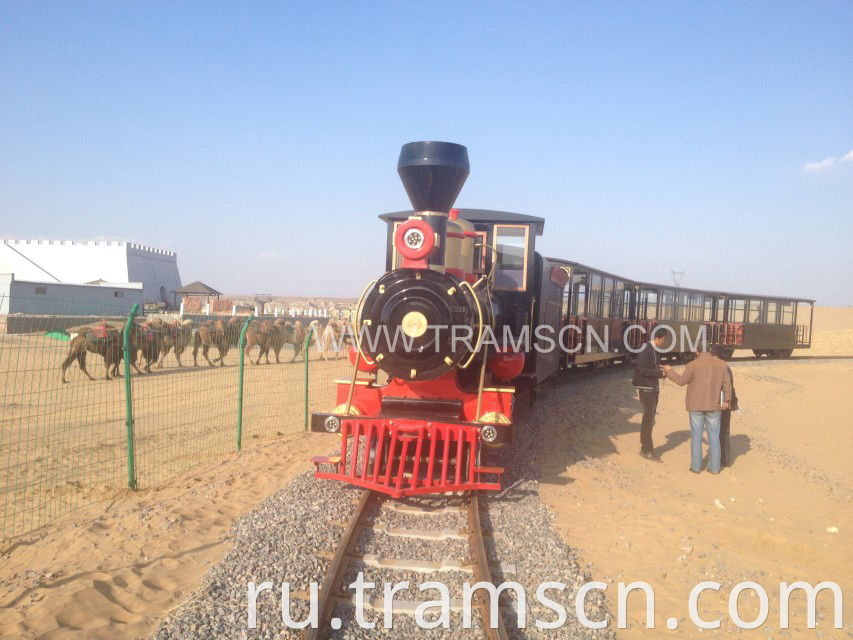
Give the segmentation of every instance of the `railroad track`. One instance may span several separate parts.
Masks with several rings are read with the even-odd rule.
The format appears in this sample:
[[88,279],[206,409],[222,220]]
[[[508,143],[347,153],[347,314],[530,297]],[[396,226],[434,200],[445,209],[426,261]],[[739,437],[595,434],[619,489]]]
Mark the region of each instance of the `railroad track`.
[[[473,581],[492,583],[491,571],[484,543],[483,530],[480,514],[481,505],[477,492],[465,492],[463,499],[464,505],[425,508],[392,502],[380,493],[363,490],[359,497],[356,510],[344,527],[344,531],[319,591],[317,629],[307,628],[304,634],[305,640],[325,640],[335,630],[341,628],[342,620],[332,617],[337,604],[354,607],[354,597],[342,590],[341,585],[351,564],[358,563],[382,569],[414,571],[424,573],[452,570],[472,573]],[[412,558],[383,557],[356,553],[356,545],[362,530],[372,528],[388,535],[424,540],[441,540],[449,538],[467,540],[469,557],[456,560],[431,561]],[[406,529],[373,526],[369,522],[369,512],[381,507],[383,503],[409,516],[422,517],[428,526],[430,516],[462,512],[467,515],[467,528],[456,530],[422,528]],[[498,613],[498,627],[493,629],[488,623],[491,616],[491,599],[478,592],[472,600],[480,610],[481,630],[486,640],[509,640],[502,614]],[[413,614],[420,602],[394,600],[393,607],[394,614]],[[381,598],[373,598],[366,605],[382,611],[386,605]]]

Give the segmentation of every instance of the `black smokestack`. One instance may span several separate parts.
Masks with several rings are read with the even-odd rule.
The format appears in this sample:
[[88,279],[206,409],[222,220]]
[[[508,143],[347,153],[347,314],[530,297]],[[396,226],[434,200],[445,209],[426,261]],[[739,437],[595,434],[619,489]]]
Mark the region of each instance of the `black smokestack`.
[[430,265],[443,267],[445,263],[446,232],[448,215],[470,171],[467,148],[461,145],[447,142],[424,141],[405,144],[401,149],[398,165],[398,172],[415,211],[419,213],[434,212],[423,217],[439,238],[435,249],[429,259]]
[[456,199],[470,171],[467,149],[464,145],[445,142],[425,141],[408,143],[402,146],[398,163],[398,172],[413,206],[416,212],[430,211],[448,214]]

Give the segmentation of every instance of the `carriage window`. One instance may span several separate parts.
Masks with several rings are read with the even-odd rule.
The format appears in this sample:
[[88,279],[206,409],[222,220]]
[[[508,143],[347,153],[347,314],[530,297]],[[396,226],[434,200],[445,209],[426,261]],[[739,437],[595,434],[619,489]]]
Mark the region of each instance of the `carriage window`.
[[673,310],[675,299],[675,293],[671,290],[663,290],[661,293],[661,297],[659,319],[662,320],[673,320],[674,318]]
[[612,278],[605,278],[602,291],[602,300],[601,317],[605,318],[609,318],[611,313],[613,282]]
[[781,304],[781,324],[785,324],[790,325],[794,323],[794,307],[792,302],[786,302]]
[[566,319],[569,315],[571,295],[571,284],[570,282],[565,285],[562,294],[562,303],[561,314],[563,319]]
[[749,306],[748,323],[758,323],[762,322],[762,315],[763,301],[757,300],[749,300]]
[[704,322],[709,322],[713,320],[713,305],[714,299],[711,297],[706,297],[704,303],[704,314],[703,318]]
[[641,319],[655,320],[659,318],[658,307],[658,293],[654,290],[643,290],[641,294],[641,308],[638,312],[638,318]]
[[572,277],[572,315],[581,316],[586,316],[586,300],[587,278],[587,273],[575,273]]
[[728,321],[740,323],[744,322],[745,316],[745,301],[742,299],[730,299],[728,303]]
[[794,324],[806,326],[810,326],[812,318],[811,314],[813,309],[810,303],[803,302],[794,303]]
[[677,295],[676,320],[685,321],[689,320],[689,293],[685,292],[678,292]]
[[690,321],[695,322],[701,322],[703,319],[703,312],[704,298],[703,294],[697,293],[691,293],[691,302]]
[[124,296],[124,292],[122,291],[114,291],[114,297],[119,298],[123,298]]
[[507,290],[524,290],[526,286],[528,231],[527,225],[495,225],[495,239],[498,261],[495,278],[495,288]]
[[771,302],[767,301],[767,313],[766,322],[769,324],[778,324],[778,306],[776,302]]
[[592,274],[590,280],[590,288],[588,310],[588,315],[591,317],[600,317],[599,310],[600,306],[602,283],[602,277],[597,274]]
[[45,287],[35,287],[35,293],[38,294],[46,294],[47,292],[47,288]]
[[626,305],[624,305],[624,294],[625,286],[623,281],[616,281],[614,287],[612,315],[612,317],[619,318],[623,318],[625,313]]

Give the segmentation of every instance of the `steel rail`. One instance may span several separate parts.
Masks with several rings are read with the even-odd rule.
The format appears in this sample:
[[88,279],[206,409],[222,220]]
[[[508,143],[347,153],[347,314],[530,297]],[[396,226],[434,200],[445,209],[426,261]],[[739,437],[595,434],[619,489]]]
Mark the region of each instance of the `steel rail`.
[[[486,582],[493,585],[492,578],[482,532],[482,524],[480,519],[479,502],[478,492],[471,492],[468,505],[468,516],[472,557],[476,582]],[[499,607],[499,602],[492,602],[481,594],[477,596],[481,615],[483,630],[488,640],[508,640],[509,636]],[[491,606],[496,607],[498,612],[498,628],[490,628]]]
[[304,634],[305,640],[319,640],[327,635],[330,628],[330,622],[336,600],[336,594],[349,562],[349,556],[352,552],[356,542],[360,523],[363,519],[370,505],[380,494],[367,490],[363,490],[356,509],[347,524],[340,543],[328,569],[318,596],[318,628],[307,627]]
[[[318,624],[316,628],[306,627],[303,636],[305,640],[319,640],[328,637],[331,628],[331,620],[336,602],[342,598],[339,587],[351,560],[358,535],[362,528],[368,510],[375,500],[383,499],[384,495],[368,490],[363,490],[355,511],[349,520],[325,576],[319,593],[318,612]],[[467,498],[468,536],[472,565],[475,581],[493,584],[483,536],[478,492],[471,492]],[[489,640],[509,640],[509,635],[499,608],[499,602],[491,602],[491,598],[476,595],[477,603],[480,610],[484,636]],[[490,627],[490,622],[492,606],[498,607],[498,626],[494,629]]]

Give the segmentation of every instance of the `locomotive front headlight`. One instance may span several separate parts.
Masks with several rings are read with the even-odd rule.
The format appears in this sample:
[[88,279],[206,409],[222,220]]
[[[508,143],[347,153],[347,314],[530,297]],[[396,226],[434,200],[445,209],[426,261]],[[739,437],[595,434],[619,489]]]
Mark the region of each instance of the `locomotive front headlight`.
[[325,430],[329,433],[336,433],[340,431],[341,425],[340,419],[335,416],[328,416],[325,420],[323,424]]
[[498,436],[498,431],[494,426],[490,425],[485,425],[481,430],[481,437],[483,441],[488,444],[492,444],[497,440]]
[[416,250],[420,249],[423,245],[425,241],[425,236],[422,230],[417,228],[412,228],[403,234],[403,240],[406,246],[411,249]]
[[422,313],[418,311],[411,311],[406,313],[401,322],[401,328],[406,335],[411,338],[419,338],[427,331],[428,323],[426,316]]

